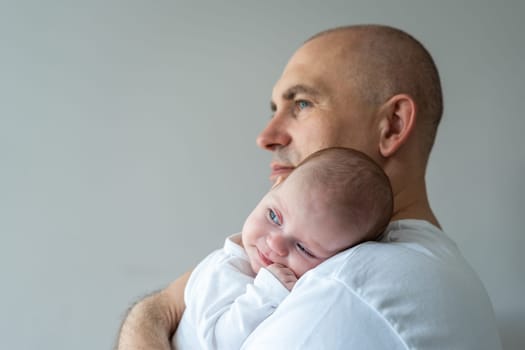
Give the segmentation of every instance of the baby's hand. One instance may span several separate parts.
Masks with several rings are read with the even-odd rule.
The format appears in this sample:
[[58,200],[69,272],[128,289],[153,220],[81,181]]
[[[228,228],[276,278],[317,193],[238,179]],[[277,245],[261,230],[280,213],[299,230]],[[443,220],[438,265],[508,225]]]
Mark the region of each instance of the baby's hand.
[[281,264],[274,263],[265,267],[289,290],[291,290],[297,281],[297,277],[293,271],[287,267]]

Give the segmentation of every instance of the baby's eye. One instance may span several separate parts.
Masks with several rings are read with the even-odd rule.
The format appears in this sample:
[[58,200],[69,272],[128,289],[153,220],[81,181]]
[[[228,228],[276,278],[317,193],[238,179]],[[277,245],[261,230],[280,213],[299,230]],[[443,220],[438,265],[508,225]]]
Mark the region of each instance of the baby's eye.
[[303,253],[310,257],[315,258],[315,256],[311,253],[300,243],[296,243],[297,249]]
[[280,226],[281,224],[280,220],[277,214],[271,209],[268,210],[268,215],[272,222]]

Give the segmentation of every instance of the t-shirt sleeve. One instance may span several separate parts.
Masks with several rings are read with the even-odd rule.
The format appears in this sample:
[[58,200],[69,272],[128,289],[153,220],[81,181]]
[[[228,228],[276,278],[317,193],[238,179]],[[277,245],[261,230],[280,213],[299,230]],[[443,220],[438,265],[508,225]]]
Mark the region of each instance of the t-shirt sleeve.
[[283,350],[300,349],[330,349],[335,350],[342,349],[374,349],[407,350],[406,346],[397,335],[391,329],[388,323],[361,299],[335,280],[327,278],[312,282],[308,284],[309,288],[302,288],[297,284],[290,294],[280,305],[273,314],[264,320],[249,336],[241,348],[246,350],[261,349]]
[[260,323],[270,315],[289,292],[267,269],[261,269],[255,280],[249,275],[239,270],[239,262],[225,261],[217,261],[208,258],[204,266],[199,266],[191,277],[185,292],[185,298],[190,319],[195,326],[202,348],[225,349],[239,349],[246,338]]

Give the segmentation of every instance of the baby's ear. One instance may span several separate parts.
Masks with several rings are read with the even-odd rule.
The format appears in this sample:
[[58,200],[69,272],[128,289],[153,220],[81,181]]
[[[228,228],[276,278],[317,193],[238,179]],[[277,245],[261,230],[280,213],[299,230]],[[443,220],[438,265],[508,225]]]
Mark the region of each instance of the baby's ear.
[[279,176],[273,184],[271,188],[272,189],[276,188],[279,185],[283,182],[284,178],[283,176]]

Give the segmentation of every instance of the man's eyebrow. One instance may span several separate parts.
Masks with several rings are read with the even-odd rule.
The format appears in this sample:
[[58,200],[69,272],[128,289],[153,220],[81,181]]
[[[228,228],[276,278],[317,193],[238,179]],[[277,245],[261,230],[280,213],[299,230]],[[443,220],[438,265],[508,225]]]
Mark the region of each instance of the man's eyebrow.
[[313,87],[301,84],[297,84],[289,88],[282,94],[282,98],[286,100],[290,100],[294,99],[296,95],[301,93],[313,96],[317,96],[321,93],[320,92],[319,90]]
[[[285,91],[283,92],[282,97],[285,100],[293,100],[297,94],[305,94],[309,95],[313,97],[319,96],[321,94],[319,90],[313,87],[302,84],[298,84],[289,88]],[[273,100],[270,103],[271,110],[274,112],[276,111],[276,104]]]

